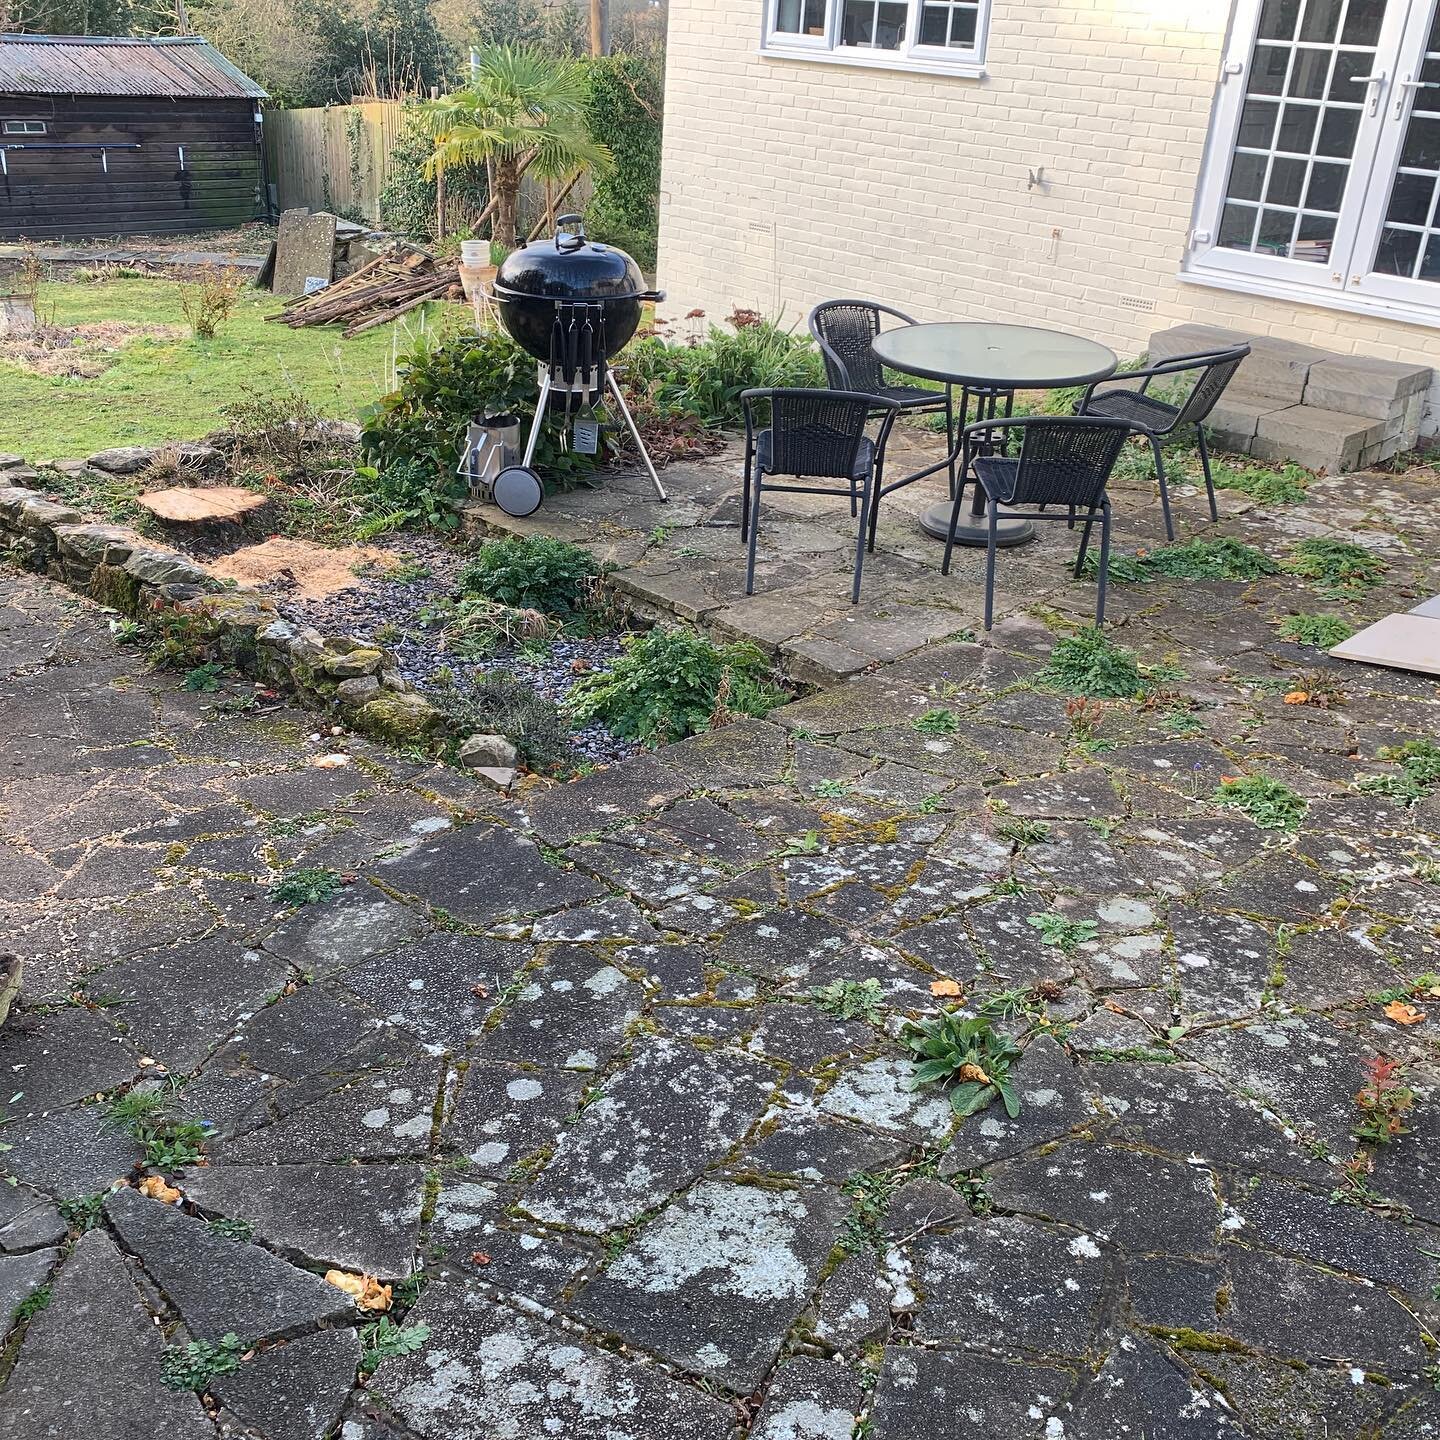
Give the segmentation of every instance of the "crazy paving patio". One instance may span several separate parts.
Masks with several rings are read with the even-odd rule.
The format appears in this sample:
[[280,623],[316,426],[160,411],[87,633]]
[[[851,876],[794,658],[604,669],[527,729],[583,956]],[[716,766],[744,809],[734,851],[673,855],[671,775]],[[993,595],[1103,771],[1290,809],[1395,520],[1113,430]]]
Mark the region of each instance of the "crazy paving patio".
[[[1067,577],[1065,527],[1000,560],[1001,624],[979,644],[975,551],[944,581],[904,493],[889,504],[859,612],[847,609],[846,507],[775,498],[756,597],[741,597],[734,457],[670,473],[677,498],[660,508],[628,483],[551,503],[533,524],[607,549],[633,599],[764,643],[814,694],[576,783],[496,800],[461,777],[351,740],[343,769],[311,764],[337,743],[305,712],[229,713],[118,648],[96,607],[9,569],[0,576],[1,935],[28,963],[26,996],[2,1032],[0,1285],[13,1332],[1,1366],[0,1437],[424,1440],[851,1440],[1440,1436],[1440,1125],[1435,1114],[1440,1006],[1440,793],[1403,745],[1440,736],[1437,685],[1412,673],[1339,665],[1276,629],[1292,613],[1373,618],[1440,590],[1440,514],[1433,472],[1317,481],[1305,505],[1269,510],[1227,491],[1219,528],[1194,497],[1176,501],[1187,532],[1245,539],[1285,566],[1306,537],[1357,539],[1385,564],[1371,588],[1336,599],[1286,568],[1257,579],[1115,583],[1110,634],[1142,662],[1144,698],[1077,703],[1049,686],[1051,649],[1092,610],[1094,586]],[[941,1089],[913,1089],[899,1024],[957,1003],[1019,1041],[1017,1119],[997,1105],[957,1123]],[[168,1085],[180,1115],[206,1123],[203,1164],[166,1165],[163,1130],[145,1157],[121,1100]],[[276,871],[325,864],[355,877],[338,898],[288,911],[266,896]],[[1157,543],[1154,497],[1141,482],[1116,487],[1122,552]],[[393,1287],[383,1322],[321,1276],[331,1267]],[[1216,800],[1223,777],[1269,778],[1250,809]],[[1409,1132],[1376,1144],[1377,1115]]]

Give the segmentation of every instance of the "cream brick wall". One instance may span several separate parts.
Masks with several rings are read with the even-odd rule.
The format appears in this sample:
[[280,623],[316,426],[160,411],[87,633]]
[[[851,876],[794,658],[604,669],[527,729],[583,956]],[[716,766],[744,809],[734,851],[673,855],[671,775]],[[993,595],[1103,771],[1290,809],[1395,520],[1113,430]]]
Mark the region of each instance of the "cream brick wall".
[[[1440,330],[1184,284],[1178,279],[1229,20],[1226,0],[993,0],[986,78],[947,77],[770,58],[758,54],[763,0],[671,0],[659,272],[670,319],[699,307],[718,320],[740,305],[799,322],[820,299],[854,295],[889,301],[921,319],[1003,319],[1062,328],[1103,340],[1127,356],[1140,352],[1153,330],[1191,320],[1278,335],[1341,352],[1440,366]],[[1440,430],[1439,383],[1424,428]],[[1044,167],[1045,187],[1027,191],[1028,171]]]

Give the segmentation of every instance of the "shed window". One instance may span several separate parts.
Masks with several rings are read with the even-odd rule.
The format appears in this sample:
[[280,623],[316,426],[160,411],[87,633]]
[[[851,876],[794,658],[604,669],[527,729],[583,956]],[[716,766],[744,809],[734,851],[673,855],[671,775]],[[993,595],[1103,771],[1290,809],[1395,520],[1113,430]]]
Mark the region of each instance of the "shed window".
[[768,0],[763,48],[766,53],[793,58],[926,71],[975,74],[981,71],[990,0]]
[[7,136],[37,136],[44,135],[47,131],[46,122],[39,120],[17,119],[8,119],[3,121],[3,134]]

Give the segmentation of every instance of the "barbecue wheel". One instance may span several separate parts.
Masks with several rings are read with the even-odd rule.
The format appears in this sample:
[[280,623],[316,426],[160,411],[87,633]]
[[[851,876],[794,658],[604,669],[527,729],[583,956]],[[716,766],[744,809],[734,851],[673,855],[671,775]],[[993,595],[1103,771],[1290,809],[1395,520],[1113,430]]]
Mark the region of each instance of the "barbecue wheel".
[[527,517],[539,509],[543,501],[544,493],[542,482],[534,470],[523,466],[510,466],[496,474],[493,486],[494,503],[505,513],[517,518]]

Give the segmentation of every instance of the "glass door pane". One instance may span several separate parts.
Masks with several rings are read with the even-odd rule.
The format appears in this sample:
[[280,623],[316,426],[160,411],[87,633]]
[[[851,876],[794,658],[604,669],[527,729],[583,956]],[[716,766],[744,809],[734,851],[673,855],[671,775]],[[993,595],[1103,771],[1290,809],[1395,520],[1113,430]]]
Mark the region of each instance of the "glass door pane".
[[1372,88],[1368,79],[1375,71],[1387,6],[1404,0],[1264,0],[1250,63],[1245,69],[1235,142],[1223,196],[1215,244],[1221,250],[1318,267],[1331,264],[1346,198],[1365,185],[1366,175],[1353,176],[1360,134]]
[[1440,12],[1436,13],[1425,39],[1423,53],[1403,59],[1401,84],[1392,106],[1397,126],[1403,127],[1398,157],[1374,257],[1373,274],[1440,284],[1440,213],[1436,213],[1440,190]]

